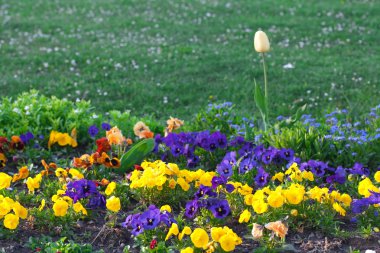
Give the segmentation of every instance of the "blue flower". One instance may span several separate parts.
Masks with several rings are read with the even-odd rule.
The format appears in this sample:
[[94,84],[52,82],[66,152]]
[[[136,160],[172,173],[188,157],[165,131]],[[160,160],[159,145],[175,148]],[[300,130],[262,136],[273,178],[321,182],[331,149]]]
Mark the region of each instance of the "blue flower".
[[99,132],[99,129],[95,126],[97,125],[93,125],[89,127],[88,132],[91,137],[95,137]]
[[228,201],[226,200],[222,200],[218,201],[212,205],[211,205],[209,209],[213,213],[214,217],[221,219],[224,218],[229,215],[230,211],[230,207]]
[[111,129],[111,125],[105,122],[104,121],[101,125],[101,128],[104,130],[109,131]]

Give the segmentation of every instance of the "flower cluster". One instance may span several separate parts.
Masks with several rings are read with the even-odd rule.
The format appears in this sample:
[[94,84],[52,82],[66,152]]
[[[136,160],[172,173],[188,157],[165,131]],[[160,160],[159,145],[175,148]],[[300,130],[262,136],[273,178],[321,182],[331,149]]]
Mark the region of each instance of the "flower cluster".
[[155,229],[161,225],[161,224],[165,224],[167,227],[171,227],[173,223],[176,223],[171,212],[171,208],[168,206],[164,206],[159,209],[154,205],[152,205],[144,212],[131,215],[128,216],[122,226],[126,228],[132,228],[132,234],[136,236],[142,233],[146,230],[151,230]]
[[8,197],[4,197],[4,196],[0,194],[0,219],[4,217],[3,223],[5,228],[13,230],[17,228],[19,223],[19,219],[26,219],[28,215],[28,210],[17,201],[14,200]]
[[58,143],[58,145],[62,146],[66,146],[68,145],[74,147],[74,148],[78,146],[78,144],[76,138],[76,131],[74,128],[70,136],[68,133],[63,133],[56,131],[55,130],[51,131],[48,143],[48,148],[50,149],[53,144]]
[[209,131],[205,131],[201,132],[175,133],[170,133],[165,137],[161,137],[161,135],[157,135],[155,138],[156,143],[155,152],[164,151],[161,159],[166,161],[169,154],[175,158],[180,157],[186,158],[187,162],[187,166],[190,168],[196,167],[199,162],[200,158],[196,153],[197,147],[209,152],[213,152],[219,149],[226,149],[228,144],[226,136],[219,131],[212,133]]
[[130,178],[131,183],[130,186],[131,189],[142,188],[156,188],[157,190],[161,190],[165,187],[172,189],[175,189],[178,184],[183,191],[188,191],[191,187],[190,183],[194,183],[194,186],[197,187],[202,184],[202,185],[211,186],[211,181],[215,173],[213,172],[206,172],[200,169],[196,171],[191,171],[183,169],[179,169],[177,165],[173,163],[166,163],[160,160],[153,162],[148,162],[146,161],[141,164],[142,170],[134,170],[131,175]]

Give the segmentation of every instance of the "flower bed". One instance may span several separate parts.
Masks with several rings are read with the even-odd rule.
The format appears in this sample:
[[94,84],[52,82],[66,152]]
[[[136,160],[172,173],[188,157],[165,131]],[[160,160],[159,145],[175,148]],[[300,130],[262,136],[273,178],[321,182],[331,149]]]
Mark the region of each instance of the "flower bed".
[[[3,240],[2,247],[27,247],[33,251],[69,248],[77,248],[88,252],[101,249],[109,240],[115,252],[204,252],[240,252],[251,249],[266,251],[292,249],[310,250],[306,241],[300,243],[294,238],[317,233],[323,236],[314,240],[314,249],[318,248],[319,239],[329,236],[330,250],[348,250],[349,246],[366,249],[379,247],[374,243],[361,245],[353,240],[347,245],[332,243],[355,238],[379,238],[380,175],[379,166],[379,107],[372,109],[370,115],[362,121],[351,123],[342,111],[332,113],[321,119],[304,116],[294,120],[290,117],[282,119],[265,131],[255,128],[253,120],[240,118],[234,115],[233,104],[210,105],[206,112],[201,112],[189,123],[170,117],[165,126],[147,119],[144,123],[129,115],[116,112],[107,120],[107,116],[86,116],[74,124],[51,126],[40,125],[36,128],[18,128],[14,136],[9,128],[4,128],[0,140],[0,233]],[[24,121],[32,122],[37,114],[33,112],[33,118],[20,114]],[[41,234],[62,238],[57,241]],[[87,130],[78,126],[86,121]],[[31,237],[25,246],[25,237]],[[63,237],[75,239],[76,243]],[[73,110],[70,103],[66,106]]]

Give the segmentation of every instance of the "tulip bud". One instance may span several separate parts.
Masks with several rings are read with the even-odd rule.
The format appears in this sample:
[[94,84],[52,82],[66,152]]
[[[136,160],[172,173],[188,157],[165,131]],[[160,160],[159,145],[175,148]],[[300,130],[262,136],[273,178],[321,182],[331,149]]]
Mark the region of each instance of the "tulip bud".
[[262,31],[258,31],[255,33],[254,40],[254,47],[257,52],[262,53],[268,52],[270,48],[270,44],[267,35]]

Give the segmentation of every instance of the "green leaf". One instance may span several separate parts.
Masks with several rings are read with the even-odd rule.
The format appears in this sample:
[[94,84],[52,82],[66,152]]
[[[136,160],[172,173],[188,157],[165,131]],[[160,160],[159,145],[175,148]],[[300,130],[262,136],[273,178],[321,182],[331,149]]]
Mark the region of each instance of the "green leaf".
[[116,172],[121,174],[126,172],[131,169],[134,165],[139,163],[143,161],[144,157],[147,155],[154,149],[155,143],[154,139],[145,139],[140,142],[136,144],[126,153],[121,157],[121,164],[120,168],[116,169]]

